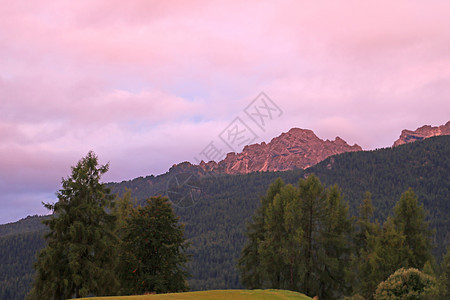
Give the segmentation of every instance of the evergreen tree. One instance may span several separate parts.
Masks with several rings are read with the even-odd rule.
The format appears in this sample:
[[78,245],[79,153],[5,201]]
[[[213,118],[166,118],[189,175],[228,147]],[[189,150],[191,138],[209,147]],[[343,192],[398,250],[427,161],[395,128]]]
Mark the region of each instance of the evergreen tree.
[[381,234],[380,229],[380,225],[372,220],[373,218],[373,207],[371,197],[372,197],[371,193],[367,191],[365,194],[363,201],[359,207],[359,214],[356,223],[356,227],[354,241],[354,248],[352,268],[353,270],[353,279],[350,281],[354,283],[354,291],[362,295],[372,295],[378,284],[378,282],[373,282],[371,277],[373,272],[372,266],[369,261],[369,255],[375,250],[371,246],[375,243],[368,243],[374,240]]
[[301,248],[303,240],[303,230],[301,226],[302,218],[301,205],[301,201],[298,195],[298,191],[291,185],[287,185],[280,193],[281,198],[285,199],[286,203],[284,209],[284,218],[283,226],[285,234],[283,241],[283,246],[281,250],[281,255],[283,258],[284,263],[289,271],[286,280],[288,283],[285,288],[291,290],[299,290],[300,288],[302,269],[300,252],[297,250]]
[[355,241],[356,253],[359,258],[362,251],[367,251],[368,244],[367,240],[369,236],[373,235],[377,230],[378,225],[373,222],[373,212],[372,197],[371,193],[367,191],[365,194],[363,201],[358,210],[359,212],[358,218],[356,223],[357,229],[355,236]]
[[171,205],[167,198],[159,196],[148,199],[146,205],[132,210],[124,225],[120,258],[118,269],[122,294],[141,294],[150,292],[163,293],[188,291],[186,279],[188,275],[186,267],[189,257],[185,252],[189,245],[184,236],[184,225],[179,223],[179,218],[175,216]]
[[425,222],[425,213],[423,205],[418,206],[418,200],[412,189],[409,189],[403,193],[399,201],[394,208],[394,222],[398,230],[402,232],[405,236],[405,241],[407,246],[411,252],[411,255],[408,260],[408,265],[409,267],[421,269],[428,260],[432,259],[431,250],[432,246],[431,241],[432,231],[428,229],[428,222]]
[[62,181],[62,187],[57,194],[58,200],[55,204],[44,204],[45,207],[53,211],[53,215],[50,219],[42,221],[51,231],[45,236],[48,245],[39,253],[35,266],[36,275],[32,290],[27,298],[34,299],[63,299],[93,295],[110,295],[114,293],[117,287],[114,270],[116,237],[113,233],[115,224],[115,217],[108,213],[112,205],[113,197],[105,186],[100,181],[101,176],[108,171],[108,165],[98,166],[98,157],[91,151],[72,168],[72,175]]
[[450,299],[450,247],[447,247],[447,251],[443,258],[440,268],[441,273],[438,279],[438,291],[439,299]]
[[137,204],[137,200],[131,198],[131,190],[126,187],[124,194],[115,201],[113,212],[116,217],[116,232],[117,236],[121,239],[124,234],[124,229],[133,212],[135,211]]
[[356,277],[360,279],[357,283],[357,291],[368,299],[372,299],[377,285],[400,268],[405,267],[418,267],[423,268],[428,260],[431,268],[432,257],[431,254],[431,232],[428,228],[428,223],[424,221],[425,213],[423,207],[418,205],[417,198],[412,190],[410,189],[404,192],[394,208],[394,217],[387,220],[383,225],[383,229],[378,233],[376,223],[370,222],[372,211],[370,198],[370,194],[366,194],[365,200],[360,208],[360,214],[357,224],[359,231],[355,236],[355,244],[357,248],[356,256],[359,261],[356,270]]
[[370,236],[368,242],[370,247],[368,248],[373,250],[367,255],[368,262],[370,266],[366,267],[370,270],[369,276],[364,279],[364,283],[362,286],[362,295],[367,299],[373,299],[376,288],[380,282],[385,280],[390,275],[394,273],[397,269],[408,266],[408,260],[411,254],[411,253],[406,244],[406,237],[401,232],[396,229],[392,219],[388,217],[388,220],[383,224],[383,228],[379,234],[375,236]]
[[277,194],[279,194],[281,190],[285,185],[285,184],[281,178],[277,178],[269,187],[264,197],[261,197],[261,206],[258,208],[253,217],[253,222],[247,224],[247,231],[246,233],[248,240],[247,244],[243,247],[241,258],[239,259],[238,266],[240,273],[240,279],[242,284],[249,289],[261,288],[270,286],[266,279],[267,275],[261,267],[262,263],[259,251],[261,242],[264,241],[265,235],[265,213]]
[[284,285],[283,285],[285,274],[284,275],[286,269],[283,261],[283,257],[280,252],[283,247],[283,243],[286,236],[286,233],[284,229],[284,209],[287,202],[278,193],[270,204],[269,202],[263,214],[265,222],[264,223],[264,232],[263,239],[258,242],[258,250],[262,272],[266,274],[265,279],[267,280],[270,287],[276,289],[283,289]]
[[302,229],[300,225],[301,219],[300,205],[296,189],[291,185],[287,185],[282,187],[279,194],[275,195],[272,203],[268,203],[264,215],[265,220],[264,235],[264,239],[260,241],[258,249],[261,259],[261,267],[266,276],[271,288],[295,290],[299,288],[299,264],[300,256],[298,250],[300,248],[302,240]]
[[424,266],[422,271],[423,273],[432,277],[436,277],[436,274],[433,268],[431,261],[427,261]]
[[334,186],[326,190],[316,176],[312,175],[305,179],[300,179],[298,189],[290,185],[286,185],[280,180],[275,181],[270,187],[266,197],[262,199],[261,207],[254,217],[254,222],[250,225],[248,234],[249,242],[243,250],[239,265],[243,278],[242,283],[249,288],[280,288],[300,291],[312,295],[318,295],[322,299],[334,299],[345,295],[347,285],[343,283],[347,280],[350,254],[350,238],[351,226],[348,214],[348,206],[343,200],[339,188]]
[[348,204],[344,202],[341,192],[336,184],[327,190],[326,213],[326,217],[321,221],[323,222],[320,243],[322,247],[319,251],[320,264],[317,269],[320,275],[320,280],[319,299],[337,299],[348,293],[351,287],[350,280],[351,233],[351,224],[348,211]]
[[302,203],[301,208],[303,216],[302,221],[302,226],[304,233],[303,247],[301,249],[301,254],[304,259],[303,264],[305,270],[303,280],[302,291],[307,295],[318,294],[319,290],[320,274],[317,272],[319,264],[319,251],[322,246],[319,242],[320,238],[320,222],[326,218],[326,193],[324,188],[319,179],[315,175],[311,175],[306,179],[300,179],[299,184],[299,195]]

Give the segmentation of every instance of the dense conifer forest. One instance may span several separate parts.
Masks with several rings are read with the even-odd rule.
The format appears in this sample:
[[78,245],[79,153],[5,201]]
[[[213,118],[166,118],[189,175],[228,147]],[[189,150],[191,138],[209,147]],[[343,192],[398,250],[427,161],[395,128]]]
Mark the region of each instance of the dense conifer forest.
[[431,228],[436,230],[434,241],[436,247],[432,252],[439,261],[445,251],[445,246],[450,244],[450,224],[449,220],[450,206],[450,136],[439,136],[422,141],[391,148],[353,153],[346,153],[327,159],[307,170],[306,173],[315,173],[325,185],[338,184],[344,193],[344,198],[349,202],[351,215],[355,215],[357,209],[366,191],[371,191],[375,218],[383,220],[392,213],[392,209],[402,193],[411,188],[418,197],[420,203],[424,205]]
[[[375,218],[382,222],[393,213],[393,207],[408,188],[412,189],[428,214],[426,218],[430,223],[430,227],[436,231],[433,240],[436,247],[432,252],[439,263],[450,240],[448,215],[450,211],[449,193],[450,185],[450,136],[441,136],[414,143],[392,148],[352,153],[346,153],[331,157],[310,169],[279,172],[252,173],[245,175],[228,175],[206,176],[198,181],[202,194],[192,207],[174,207],[175,211],[185,225],[185,235],[193,245],[189,249],[193,259],[189,264],[191,276],[189,286],[193,290],[241,288],[237,264],[242,250],[247,239],[245,235],[246,225],[260,204],[261,196],[265,195],[269,185],[279,177],[287,184],[297,185],[299,180],[313,173],[327,186],[337,184],[342,191],[343,199],[349,203],[350,215],[355,216],[367,190],[371,192]],[[42,226],[38,224],[44,217],[28,217],[17,223],[0,226],[0,299],[23,299],[30,287],[31,279],[33,275],[32,264],[35,259],[35,253],[44,246]],[[174,175],[169,173],[158,177],[151,176],[109,185],[115,193],[123,194],[126,188],[131,189],[131,195],[141,201],[151,196],[166,193],[167,181]]]
[[[43,231],[27,232],[1,236],[0,239],[0,299],[22,300],[30,289],[34,273],[33,268],[33,264],[36,259],[36,255],[37,251],[45,246],[45,242],[43,238]],[[32,217],[27,220],[33,222],[42,220],[42,218],[36,217]]]

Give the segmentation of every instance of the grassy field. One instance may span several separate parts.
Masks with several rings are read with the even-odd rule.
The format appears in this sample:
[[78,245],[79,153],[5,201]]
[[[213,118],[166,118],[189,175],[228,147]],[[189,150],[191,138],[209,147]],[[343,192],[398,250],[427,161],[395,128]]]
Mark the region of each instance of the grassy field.
[[176,293],[152,295],[132,296],[122,296],[86,298],[82,299],[91,300],[167,300],[190,299],[195,300],[224,300],[228,299],[237,300],[262,300],[266,299],[275,300],[295,299],[300,300],[311,300],[312,298],[308,297],[303,294],[295,292],[282,290],[212,290],[210,291],[205,291],[181,293]]

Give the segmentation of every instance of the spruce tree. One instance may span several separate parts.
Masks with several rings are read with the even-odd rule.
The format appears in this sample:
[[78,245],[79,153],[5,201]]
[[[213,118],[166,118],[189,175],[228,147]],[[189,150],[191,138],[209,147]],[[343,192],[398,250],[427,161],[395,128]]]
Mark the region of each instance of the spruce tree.
[[148,199],[146,205],[132,210],[121,232],[123,236],[118,270],[121,286],[121,294],[132,294],[181,292],[189,290],[186,280],[188,275],[186,264],[189,260],[186,250],[189,245],[184,236],[184,225],[179,223],[179,218],[175,214],[170,203],[166,197],[159,196]]
[[49,232],[45,237],[47,245],[39,254],[35,265],[36,275],[32,290],[29,295],[28,299],[65,299],[74,297],[110,295],[116,291],[117,283],[114,272],[115,252],[116,239],[114,233],[115,217],[109,214],[113,197],[108,189],[100,181],[102,175],[108,171],[109,165],[98,166],[98,157],[91,151],[73,167],[71,176],[62,180],[62,187],[57,194],[58,200],[55,204],[44,204],[45,207],[53,211],[52,217],[42,222],[49,227]]
[[414,268],[422,269],[424,265],[427,261],[432,259],[431,250],[432,246],[431,239],[433,232],[428,227],[428,222],[425,221],[425,212],[423,206],[418,204],[418,199],[411,188],[402,194],[394,209],[394,222],[398,230],[402,232],[405,236],[405,241],[407,246],[411,252],[411,255],[408,260],[408,266]]

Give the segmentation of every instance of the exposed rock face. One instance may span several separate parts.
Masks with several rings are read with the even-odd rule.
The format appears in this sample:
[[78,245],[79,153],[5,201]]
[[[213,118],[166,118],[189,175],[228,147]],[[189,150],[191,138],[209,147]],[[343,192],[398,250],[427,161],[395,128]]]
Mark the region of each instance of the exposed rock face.
[[444,135],[450,135],[450,121],[445,124],[437,127],[433,127],[429,125],[422,126],[414,131],[408,130],[403,130],[398,140],[394,142],[393,147],[412,142],[425,139],[430,137]]
[[314,165],[332,155],[353,151],[362,151],[361,147],[357,145],[350,146],[345,141],[338,137],[333,141],[328,140],[324,141],[316,136],[313,131],[304,129],[294,128],[273,139],[268,144],[264,143],[245,146],[242,152],[237,154],[233,152],[228,153],[225,159],[217,163],[212,161],[207,163],[202,161],[199,166],[204,170],[224,174],[244,174],[257,171],[284,171],[299,168],[304,169]]

